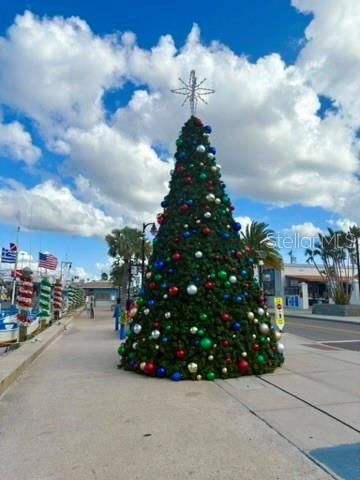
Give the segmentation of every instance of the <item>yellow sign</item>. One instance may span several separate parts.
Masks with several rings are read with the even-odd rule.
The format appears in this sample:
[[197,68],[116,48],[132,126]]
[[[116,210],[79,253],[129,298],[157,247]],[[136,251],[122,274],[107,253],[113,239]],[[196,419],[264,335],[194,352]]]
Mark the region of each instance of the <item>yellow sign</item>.
[[275,322],[280,331],[282,331],[284,327],[285,323],[284,309],[283,304],[283,298],[281,297],[275,297],[274,300],[275,320]]

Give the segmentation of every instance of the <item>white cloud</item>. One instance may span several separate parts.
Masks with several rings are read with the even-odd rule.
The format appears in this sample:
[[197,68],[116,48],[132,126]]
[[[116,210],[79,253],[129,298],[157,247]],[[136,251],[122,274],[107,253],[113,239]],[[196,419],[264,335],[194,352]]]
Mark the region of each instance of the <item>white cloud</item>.
[[344,231],[346,232],[350,231],[349,230],[352,226],[356,226],[358,225],[357,222],[354,221],[348,218],[340,218],[335,221],[333,220],[329,221],[329,223],[331,226]]
[[319,227],[315,226],[312,222],[305,222],[302,224],[292,225],[290,230],[294,233],[298,233],[299,234],[301,238],[310,238],[317,237],[319,233],[323,232],[322,231]]
[[41,150],[32,144],[32,139],[30,135],[18,121],[7,123],[8,124],[0,123],[0,155],[6,157],[16,160],[22,161],[29,165],[33,164],[41,157]]
[[20,222],[21,226],[33,230],[55,231],[86,236],[98,236],[102,237],[112,229],[119,225],[114,218],[105,215],[103,211],[89,204],[82,203],[65,187],[60,187],[51,181],[47,181],[30,189],[26,189],[21,185],[13,182],[7,187],[0,190],[0,220],[5,223],[12,223],[17,218]]

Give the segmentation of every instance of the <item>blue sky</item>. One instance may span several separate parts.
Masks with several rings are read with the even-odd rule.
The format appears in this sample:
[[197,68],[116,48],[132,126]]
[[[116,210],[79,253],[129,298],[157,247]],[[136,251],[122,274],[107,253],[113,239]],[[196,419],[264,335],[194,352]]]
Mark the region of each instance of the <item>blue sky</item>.
[[99,275],[108,263],[103,235],[115,226],[138,225],[154,218],[169,176],[168,160],[174,150],[176,135],[187,115],[177,99],[168,95],[169,88],[177,88],[176,79],[195,67],[200,78],[208,77],[208,86],[216,88],[217,94],[198,115],[213,125],[212,143],[217,146],[225,180],[236,207],[236,214],[245,223],[250,219],[267,222],[277,232],[313,235],[329,226],[344,227],[360,220],[354,201],[359,195],[358,129],[360,121],[355,97],[359,88],[354,82],[352,73],[360,58],[356,43],[358,27],[355,13],[360,9],[355,1],[329,0],[326,10],[318,0],[249,0],[217,2],[183,2],[175,8],[169,1],[140,2],[126,1],[19,1],[0,3],[0,166],[0,240],[2,247],[14,240],[17,215],[22,226],[20,247],[35,257],[40,249],[73,262],[78,274],[86,278]]

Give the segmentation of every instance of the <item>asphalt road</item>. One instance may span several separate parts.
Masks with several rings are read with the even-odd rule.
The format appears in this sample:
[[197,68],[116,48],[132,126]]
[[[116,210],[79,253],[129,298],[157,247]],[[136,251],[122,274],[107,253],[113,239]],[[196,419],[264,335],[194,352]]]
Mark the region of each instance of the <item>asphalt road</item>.
[[360,351],[360,324],[355,324],[340,322],[321,320],[306,318],[297,318],[287,316],[284,331],[315,341],[332,345],[337,347],[351,350]]

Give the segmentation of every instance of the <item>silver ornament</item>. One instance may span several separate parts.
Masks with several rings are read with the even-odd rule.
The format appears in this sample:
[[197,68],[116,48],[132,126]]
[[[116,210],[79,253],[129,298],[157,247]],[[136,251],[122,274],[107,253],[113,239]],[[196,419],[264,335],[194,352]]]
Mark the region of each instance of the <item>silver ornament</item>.
[[144,370],[145,366],[146,366],[146,362],[141,362],[140,365],[140,369],[143,370]]
[[274,335],[276,340],[280,340],[282,336],[281,332],[279,331],[275,331]]
[[146,276],[147,279],[151,278],[152,274],[152,272],[148,272],[147,271]]
[[206,195],[206,199],[211,202],[215,200],[215,195],[211,193],[210,193]]
[[142,328],[143,327],[139,324],[134,324],[133,329],[133,330],[135,334],[139,334],[141,332]]
[[159,349],[159,345],[156,344],[155,347],[156,351],[157,350]]
[[144,313],[143,311],[144,315],[148,315],[150,312],[151,311],[150,310],[148,308],[144,309]]
[[279,353],[283,353],[285,348],[284,346],[285,345],[279,342],[277,344],[277,349]]
[[253,319],[255,320],[253,320],[255,324],[258,324],[259,322],[260,321],[256,318]]
[[167,293],[166,295],[165,293],[163,296],[163,299],[167,299],[168,297]]
[[134,349],[134,351],[137,347],[137,342],[134,342],[132,345],[132,349]]
[[255,339],[257,338],[255,333],[254,335],[253,333],[252,338]]
[[171,312],[166,312],[164,315],[166,319],[172,318],[171,317]]
[[254,320],[255,316],[253,312],[248,312],[247,316],[249,320]]
[[215,157],[216,156],[212,153],[208,153],[207,157],[211,160],[213,160]]
[[213,172],[217,171],[217,167],[216,166],[212,166],[211,169]]
[[159,330],[156,329],[151,332],[151,336],[153,339],[157,339],[159,338],[161,334]]
[[187,287],[187,293],[190,295],[195,295],[198,291],[198,289],[196,285],[192,284]]
[[237,280],[236,276],[232,275],[229,277],[229,279],[230,283],[234,283],[233,284],[237,282]]
[[200,251],[196,251],[195,253],[195,257],[199,259],[203,257],[203,253]]
[[184,228],[188,228],[190,226],[188,224],[184,224]]
[[220,168],[222,168],[220,164],[217,164],[217,169],[220,170],[222,169]]
[[190,333],[192,334],[196,334],[198,330],[199,329],[195,326],[194,326],[190,328]]
[[205,146],[203,145],[198,145],[196,149],[196,151],[200,153],[204,153],[206,150]]
[[204,163],[202,162],[200,162],[200,166],[204,166]]
[[212,215],[211,212],[205,212],[204,215],[204,217],[208,219],[211,218]]
[[242,352],[242,354],[241,354],[243,358],[246,358],[247,356],[247,352]]
[[260,306],[257,310],[257,312],[259,316],[263,316],[265,312],[266,311],[262,308]]
[[199,219],[197,220],[196,221],[197,224],[201,223],[201,220]]
[[268,325],[265,323],[261,323],[259,327],[260,332],[265,335],[269,333],[270,329]]
[[202,375],[198,374],[200,375],[197,375],[196,379],[199,381],[202,380]]
[[222,368],[222,373],[225,374],[229,373],[228,372],[228,369],[225,367]]
[[208,358],[209,361],[213,361],[214,360],[214,356],[213,355],[209,355]]
[[187,367],[190,373],[196,373],[198,369],[198,365],[194,362],[192,362],[188,364]]

